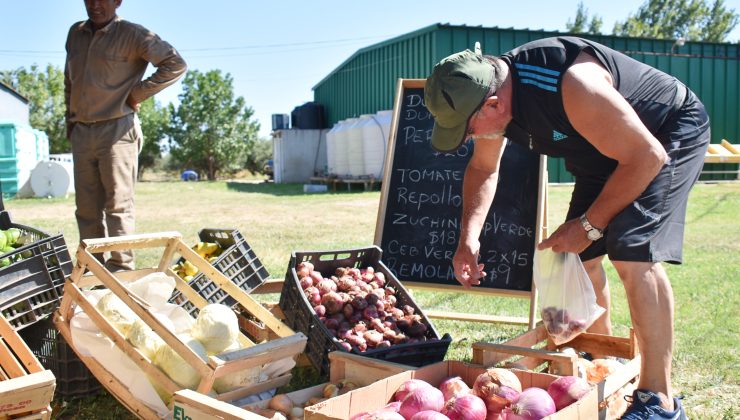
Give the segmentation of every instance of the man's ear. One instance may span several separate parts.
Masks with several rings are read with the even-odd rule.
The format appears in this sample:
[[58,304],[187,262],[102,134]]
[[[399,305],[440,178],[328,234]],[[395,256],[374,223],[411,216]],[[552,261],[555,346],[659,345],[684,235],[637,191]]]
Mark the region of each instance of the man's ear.
[[484,102],[483,106],[491,108],[490,110],[497,113],[501,113],[502,112],[501,101],[500,102],[498,96],[494,95],[489,97],[484,101]]

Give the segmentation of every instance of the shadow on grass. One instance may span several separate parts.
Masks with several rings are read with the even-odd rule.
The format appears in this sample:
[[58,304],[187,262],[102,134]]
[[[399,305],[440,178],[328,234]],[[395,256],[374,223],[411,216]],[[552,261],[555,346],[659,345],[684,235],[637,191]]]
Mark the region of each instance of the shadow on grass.
[[279,196],[306,195],[311,194],[341,194],[365,192],[361,185],[353,186],[348,189],[337,189],[337,191],[332,191],[330,187],[327,192],[309,193],[304,192],[303,184],[294,183],[280,184],[276,184],[272,182],[251,183],[249,182],[226,182],[227,189],[240,192],[268,194]]

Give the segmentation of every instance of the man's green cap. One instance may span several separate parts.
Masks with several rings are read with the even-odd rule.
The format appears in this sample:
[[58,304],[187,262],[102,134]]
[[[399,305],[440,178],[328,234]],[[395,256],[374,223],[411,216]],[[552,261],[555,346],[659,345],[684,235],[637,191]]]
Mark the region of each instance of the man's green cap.
[[457,149],[466,139],[468,120],[480,106],[485,98],[493,82],[495,69],[481,54],[466,50],[447,57],[435,65],[431,75],[427,78],[425,88],[425,103],[435,120],[432,133],[432,147],[441,152],[447,152]]

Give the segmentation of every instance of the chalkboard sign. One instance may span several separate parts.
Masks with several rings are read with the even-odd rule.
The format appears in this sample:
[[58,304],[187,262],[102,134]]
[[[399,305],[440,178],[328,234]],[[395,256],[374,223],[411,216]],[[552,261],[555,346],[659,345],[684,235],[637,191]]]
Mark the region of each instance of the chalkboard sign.
[[[382,260],[401,281],[457,286],[451,261],[459,240],[462,214],[462,191],[464,172],[473,151],[473,141],[468,141],[453,153],[440,153],[433,150],[430,143],[433,119],[423,102],[424,80],[399,80],[389,143],[375,241],[383,251]],[[540,237],[543,191],[544,159],[526,148],[510,142],[506,147],[502,159],[496,195],[480,238],[480,255],[487,274],[480,287],[502,291],[532,292],[532,269],[534,248]]]

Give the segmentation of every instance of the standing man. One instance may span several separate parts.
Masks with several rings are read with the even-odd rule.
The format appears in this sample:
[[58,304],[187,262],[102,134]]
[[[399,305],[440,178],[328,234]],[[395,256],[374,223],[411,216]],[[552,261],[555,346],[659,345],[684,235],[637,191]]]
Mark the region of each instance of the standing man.
[[[115,14],[123,0],[84,0],[89,19],[75,24],[70,28],[66,42],[65,93],[67,133],[72,145],[76,199],[76,217],[81,239],[133,234],[135,230],[134,209],[134,192],[138,163],[138,154],[144,141],[137,115],[140,103],[178,80],[186,72],[186,63],[172,46],[144,27],[124,20]],[[107,262],[100,254],[99,259],[112,271],[134,269],[133,252],[122,252],[112,252]],[[150,62],[158,69],[149,78],[141,80]]]
[[576,180],[566,221],[537,248],[579,253],[593,283],[598,303],[608,310],[591,328],[591,332],[611,333],[609,289],[601,260],[608,255],[626,289],[632,322],[642,355],[640,382],[624,419],[686,419],[680,400],[672,397],[671,382],[674,303],[670,282],[660,262],[681,263],[684,222],[689,190],[698,178],[710,137],[709,120],[702,104],[688,88],[673,77],[597,43],[574,37],[560,37],[532,41],[497,58],[467,51],[451,55],[436,65],[425,86],[425,102],[435,119],[432,135],[432,147],[443,152],[455,150],[468,137],[475,139],[474,153],[466,169],[463,186],[463,209],[460,241],[453,259],[454,274],[464,287],[476,286],[485,274],[479,262],[479,236],[496,190],[500,161],[507,139],[544,154],[565,158],[566,166]]

